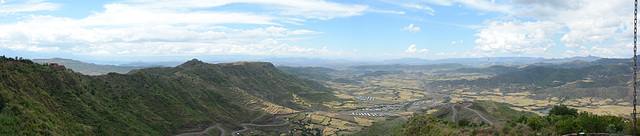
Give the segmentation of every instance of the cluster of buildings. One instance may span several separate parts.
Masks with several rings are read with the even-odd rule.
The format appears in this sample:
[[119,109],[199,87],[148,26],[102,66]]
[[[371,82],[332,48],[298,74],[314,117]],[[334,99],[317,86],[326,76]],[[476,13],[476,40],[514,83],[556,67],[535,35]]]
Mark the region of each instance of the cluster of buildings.
[[358,96],[355,98],[359,100],[370,101],[374,101],[375,99],[376,98],[365,96]]
[[430,105],[432,106],[436,107],[434,106],[438,106],[447,105],[445,103],[434,103]]
[[406,100],[403,102],[399,104],[406,105],[419,106],[420,105],[425,104],[425,102],[415,101],[410,101]]
[[351,112],[353,113],[349,113],[348,115],[355,116],[360,116],[375,117],[390,116],[392,115],[389,113],[374,113],[358,112]]
[[400,111],[401,109],[401,107],[393,107],[389,106],[385,106],[381,108],[364,108],[359,110],[368,111]]

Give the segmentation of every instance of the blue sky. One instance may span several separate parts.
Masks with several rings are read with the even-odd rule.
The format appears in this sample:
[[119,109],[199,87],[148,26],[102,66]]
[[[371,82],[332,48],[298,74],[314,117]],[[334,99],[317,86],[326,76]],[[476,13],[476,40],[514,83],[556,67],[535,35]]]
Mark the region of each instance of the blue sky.
[[335,59],[376,60],[406,58],[439,59],[446,58],[501,57],[534,57],[559,58],[590,55],[616,58],[632,56],[632,37],[633,1],[615,0],[606,1],[598,0],[426,0],[351,0],[341,1],[319,0],[159,0],[122,0],[110,1],[62,0],[0,0],[0,54],[30,58],[45,58],[60,57],[92,61],[174,61],[195,58],[214,60],[219,56],[246,58],[273,57],[301,57]]

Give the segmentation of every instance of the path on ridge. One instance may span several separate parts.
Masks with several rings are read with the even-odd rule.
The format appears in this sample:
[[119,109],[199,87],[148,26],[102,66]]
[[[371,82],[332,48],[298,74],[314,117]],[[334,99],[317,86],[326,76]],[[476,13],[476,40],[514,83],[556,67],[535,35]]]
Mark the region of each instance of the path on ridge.
[[427,91],[428,91],[430,95],[434,98],[432,102],[429,104],[423,104],[419,107],[415,108],[412,110],[410,111],[414,112],[423,108],[424,107],[435,104],[436,103],[438,99],[431,89],[428,88],[428,86],[423,86],[425,85],[421,86],[422,87]]
[[457,114],[458,114],[456,108],[455,110],[455,105],[456,105],[458,104],[453,104],[451,107],[452,111],[453,109],[453,114],[451,118],[453,122],[456,122]]
[[190,136],[199,135],[203,135],[215,127],[219,129],[221,132],[221,136],[225,136],[226,134],[226,129],[225,131],[222,127],[221,129],[220,123],[216,123],[218,124],[211,126],[200,132],[192,132],[184,133],[176,135],[177,136]]
[[283,119],[282,117],[291,115],[304,113],[308,113],[319,112],[317,111],[312,111],[308,112],[304,112],[294,113],[279,115],[278,115],[274,118],[284,120],[285,122],[277,124],[260,124],[246,123],[240,124],[244,127],[243,128],[242,130],[234,131],[232,132],[232,136],[236,136],[237,134],[242,132],[248,130],[247,126],[265,127],[266,126],[281,126],[285,125],[289,123],[289,120]]
[[[295,114],[306,113],[318,112],[316,111],[313,111],[309,112],[303,112],[286,114],[280,115],[278,115],[274,118],[284,120],[284,122],[283,123],[273,124],[261,124],[245,123],[241,124],[243,127],[243,129],[241,130],[231,132],[232,136],[237,136],[235,135],[244,131],[248,130],[247,126],[254,126],[258,127],[269,126],[282,126],[287,124],[290,122],[287,120],[282,118],[282,117],[291,115]],[[225,136],[227,131],[222,128],[220,123],[216,123],[218,124],[211,126],[208,128],[202,131],[198,132],[192,132],[184,133],[176,135],[174,136],[188,136],[203,135],[215,127],[218,128],[221,132],[221,136]]]
[[469,108],[468,107],[474,104],[472,103],[466,106],[464,106],[465,109],[470,110],[474,112],[482,119],[486,122],[490,124],[491,125],[495,124],[494,123],[487,119],[487,118],[477,111]]

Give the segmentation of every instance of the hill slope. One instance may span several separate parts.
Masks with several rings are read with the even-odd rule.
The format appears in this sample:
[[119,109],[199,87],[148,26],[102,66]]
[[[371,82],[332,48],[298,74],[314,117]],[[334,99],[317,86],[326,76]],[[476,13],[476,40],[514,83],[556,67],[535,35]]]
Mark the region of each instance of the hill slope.
[[[580,68],[556,68],[537,66],[529,68],[525,68],[520,71],[506,73],[488,78],[482,78],[474,80],[468,80],[464,79],[460,80],[438,81],[428,84],[439,89],[459,89],[463,87],[471,88],[464,91],[480,91],[498,89],[505,93],[530,91],[537,94],[545,94],[541,96],[553,95],[557,97],[595,97],[606,96],[606,98],[619,99],[623,98],[628,100],[627,93],[629,85],[628,83],[630,78],[629,73],[633,73],[628,63],[619,63],[621,64],[597,65]],[[591,91],[583,91],[585,90],[593,90]]]
[[[321,72],[315,68],[311,67],[294,67],[282,66],[277,68],[283,71],[291,74],[296,75],[302,78],[318,80],[324,81],[328,81],[331,80],[331,76],[325,73]],[[332,70],[333,69],[324,68],[320,68],[321,70],[326,71]]]
[[75,60],[70,59],[58,58],[53,58],[51,59],[34,59],[33,62],[40,63],[40,64],[49,63],[57,63],[78,72],[88,75],[101,75],[106,74],[111,72],[122,73],[126,73],[134,69],[140,68],[141,67],[126,66],[104,65],[100,65],[91,63],[87,63]]
[[193,60],[172,68],[154,68],[135,70],[128,74],[111,73],[99,76],[88,76],[64,70],[54,70],[28,60],[18,60],[1,57],[0,62],[0,95],[0,121],[1,125],[0,134],[37,135],[161,135],[174,134],[198,129],[203,125],[209,125],[222,122],[225,128],[241,129],[240,124],[246,122],[267,122],[272,115],[322,108],[318,102],[337,99],[332,95],[327,93],[329,89],[316,83],[301,79],[278,70],[272,64],[263,62],[247,63],[208,64]]

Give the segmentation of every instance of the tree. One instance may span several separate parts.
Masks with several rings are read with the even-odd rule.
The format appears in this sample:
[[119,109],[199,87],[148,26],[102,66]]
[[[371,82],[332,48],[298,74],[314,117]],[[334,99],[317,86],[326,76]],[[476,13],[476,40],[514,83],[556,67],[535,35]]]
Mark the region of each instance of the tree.
[[534,130],[537,131],[541,128],[541,125],[539,116],[531,116],[533,117],[529,117],[526,122],[527,126],[528,126]]
[[586,132],[597,133],[598,133],[606,132],[606,128],[610,125],[605,122],[606,120],[607,119],[603,116],[600,116],[586,112],[582,112],[578,117],[577,122]]
[[465,119],[461,119],[458,121],[458,125],[461,126],[468,126],[469,124],[471,122]]
[[561,134],[565,134],[575,132],[579,129],[575,127],[579,126],[578,125],[575,121],[574,119],[566,119],[568,120],[563,120],[555,123],[555,131],[559,132]]
[[557,115],[561,116],[568,115],[577,116],[578,114],[577,109],[573,108],[570,108],[563,104],[559,104],[561,105],[555,105],[549,112],[550,115]]

